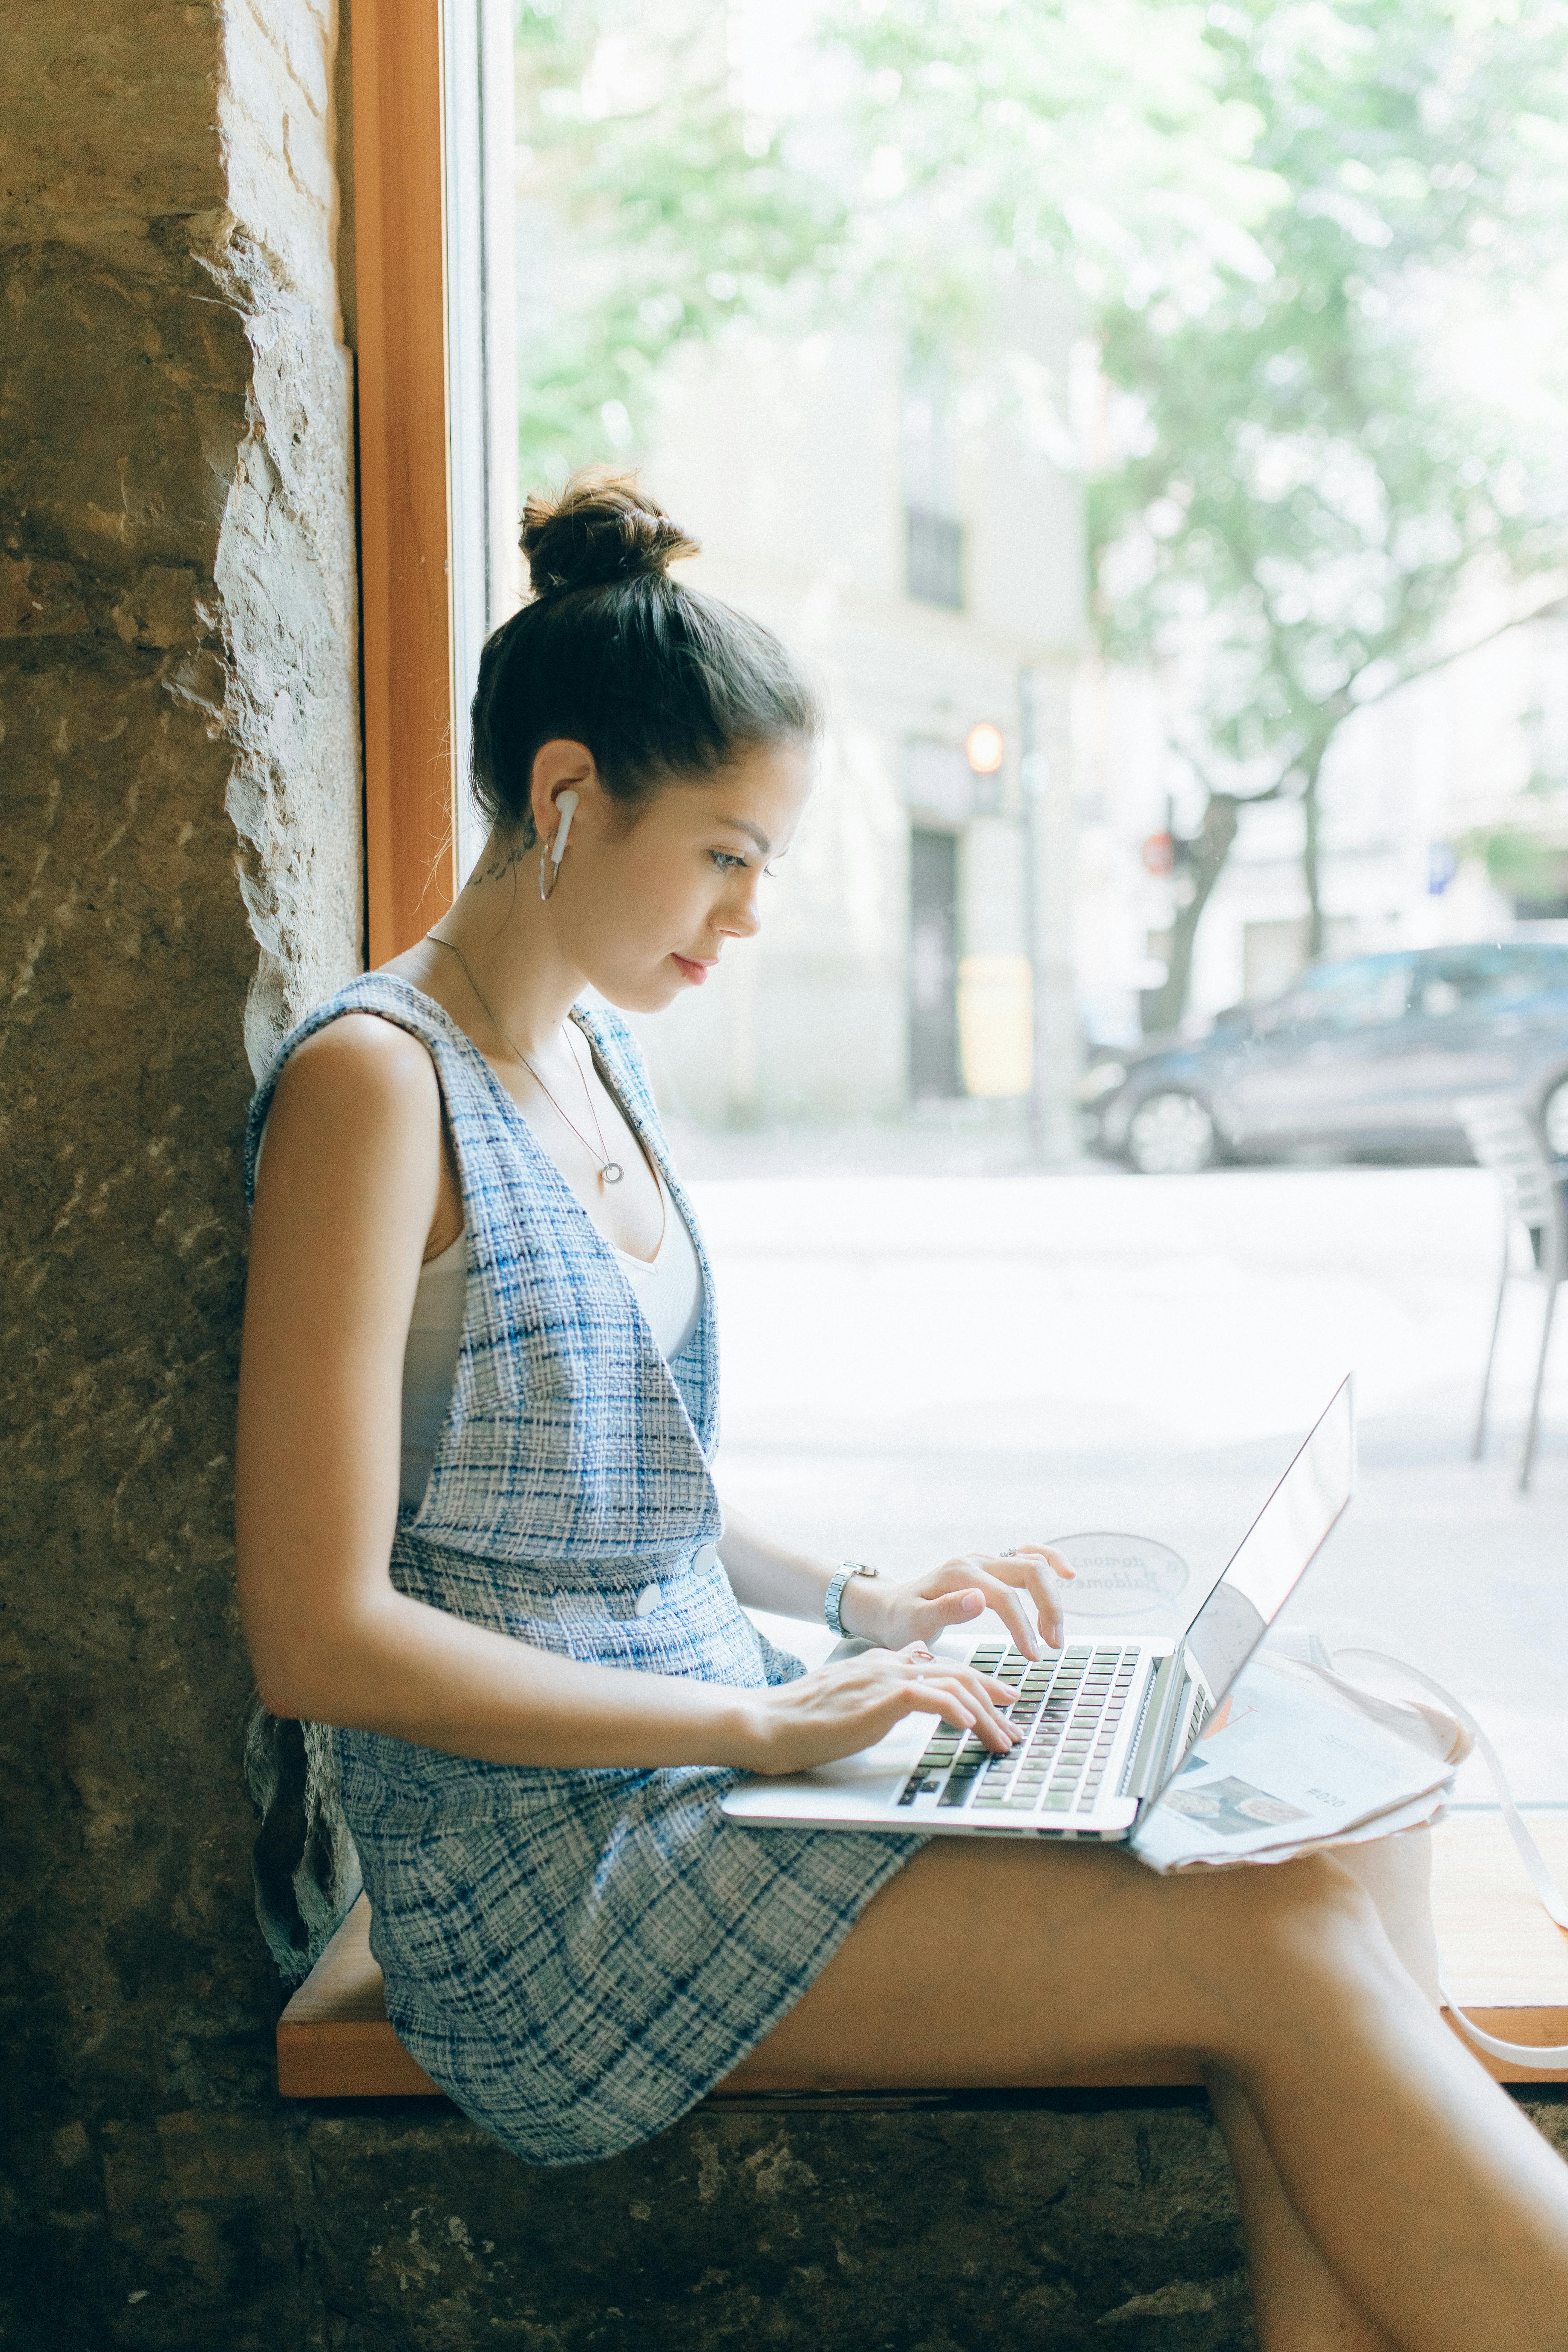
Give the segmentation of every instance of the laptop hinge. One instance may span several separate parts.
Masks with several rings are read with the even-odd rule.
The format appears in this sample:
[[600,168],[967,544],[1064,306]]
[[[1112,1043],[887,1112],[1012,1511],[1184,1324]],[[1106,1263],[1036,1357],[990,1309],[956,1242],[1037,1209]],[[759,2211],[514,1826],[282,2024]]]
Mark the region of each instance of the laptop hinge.
[[1174,1731],[1177,1713],[1188,1685],[1184,1643],[1161,1662],[1152,1680],[1131,1767],[1123,1784],[1124,1794],[1142,1801],[1152,1785],[1158,1785],[1163,1762]]

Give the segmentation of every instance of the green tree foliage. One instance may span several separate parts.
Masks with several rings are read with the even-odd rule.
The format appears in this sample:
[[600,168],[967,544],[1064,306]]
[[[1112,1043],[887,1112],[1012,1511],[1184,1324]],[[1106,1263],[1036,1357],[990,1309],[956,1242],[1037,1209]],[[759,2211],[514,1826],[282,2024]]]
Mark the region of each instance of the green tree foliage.
[[1563,224],[1568,44],[1560,10],[1455,5],[1448,0],[1339,0],[1334,7],[1237,0],[1209,12],[1209,41],[1223,67],[1222,90],[1260,124],[1252,160],[1278,180],[1281,195],[1254,229],[1258,262],[1222,269],[1213,299],[1107,302],[1099,314],[1105,371],[1127,399],[1126,454],[1094,487],[1100,629],[1110,649],[1129,658],[1175,659],[1189,682],[1182,750],[1205,793],[1165,990],[1152,1010],[1152,1025],[1170,1025],[1184,1003],[1193,936],[1248,800],[1300,799],[1312,952],[1321,950],[1319,782],[1333,736],[1352,714],[1444,659],[1505,612],[1540,609],[1565,551],[1561,411],[1514,400],[1507,356],[1542,300]]
[[577,465],[622,451],[647,431],[668,361],[680,346],[721,335],[735,322],[806,315],[826,298],[840,268],[847,211],[829,174],[787,163],[777,127],[746,104],[739,85],[725,11],[698,0],[519,0],[516,18],[523,251],[520,454],[524,482],[559,476]]
[[1070,289],[1108,386],[1107,430],[1090,462],[1097,627],[1108,655],[1166,668],[1197,812],[1160,1024],[1180,1017],[1196,927],[1249,800],[1300,798],[1314,950],[1321,945],[1319,782],[1333,736],[1353,713],[1445,657],[1520,594],[1541,604],[1563,551],[1563,415],[1530,336],[1568,277],[1568,14],[1554,0],[834,0],[759,68],[753,34],[769,11],[667,0],[520,0],[520,116],[532,152],[525,190],[535,246],[551,258],[524,312],[523,462],[528,478],[640,439],[677,348],[759,322],[786,331],[876,318],[942,352],[959,376],[1005,363],[1005,320],[1031,279]]
[[1259,127],[1251,105],[1226,91],[1203,8],[1176,0],[844,0],[818,26],[818,42],[852,66],[843,101],[854,152],[867,160],[855,212],[864,266],[893,265],[904,312],[943,327],[960,323],[996,286],[1032,272],[1079,290],[1089,307],[1181,290],[1191,302],[1210,299],[1217,267],[1254,257],[1249,232],[1276,194],[1253,160]]
[[1258,125],[1219,95],[1201,9],[1156,0],[897,0],[819,16],[782,47],[782,70],[748,37],[769,10],[714,7],[711,0],[518,0],[518,118],[524,144],[521,458],[526,479],[639,441],[655,411],[667,362],[679,346],[761,324],[785,331],[877,319],[964,363],[1010,278],[1067,276],[1088,298],[1212,285],[1216,263],[1247,247],[1246,224],[1267,205],[1272,190],[1247,161]]

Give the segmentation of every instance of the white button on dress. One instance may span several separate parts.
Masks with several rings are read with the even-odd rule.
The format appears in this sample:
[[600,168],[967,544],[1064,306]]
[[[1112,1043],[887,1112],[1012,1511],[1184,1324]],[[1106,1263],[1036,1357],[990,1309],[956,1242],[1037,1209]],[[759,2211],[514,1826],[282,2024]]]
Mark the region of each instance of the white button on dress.
[[658,1608],[662,1598],[660,1586],[656,1582],[650,1582],[638,1592],[635,1604],[635,1613],[640,1618],[647,1618]]

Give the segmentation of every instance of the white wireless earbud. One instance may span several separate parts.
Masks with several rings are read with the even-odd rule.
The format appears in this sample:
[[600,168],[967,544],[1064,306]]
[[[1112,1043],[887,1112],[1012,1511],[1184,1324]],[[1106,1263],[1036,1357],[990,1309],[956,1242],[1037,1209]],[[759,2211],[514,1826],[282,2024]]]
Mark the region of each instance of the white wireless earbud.
[[579,803],[579,796],[574,791],[569,790],[561,794],[557,803],[559,820],[551,854],[553,867],[559,869],[563,856],[573,820]]
[[[558,821],[552,841],[542,845],[538,877],[541,900],[547,900],[552,894],[557,881],[574,816],[579,803],[579,795],[572,789],[561,793],[557,803]],[[545,874],[548,866],[550,878],[547,886]]]

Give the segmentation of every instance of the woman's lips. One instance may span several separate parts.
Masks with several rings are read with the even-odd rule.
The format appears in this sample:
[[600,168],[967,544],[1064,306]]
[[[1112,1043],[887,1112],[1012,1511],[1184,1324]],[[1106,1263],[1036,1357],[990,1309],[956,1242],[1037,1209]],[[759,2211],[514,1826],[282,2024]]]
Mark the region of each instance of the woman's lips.
[[672,957],[685,978],[694,985],[703,985],[718,959],[703,961],[687,958],[677,953]]

